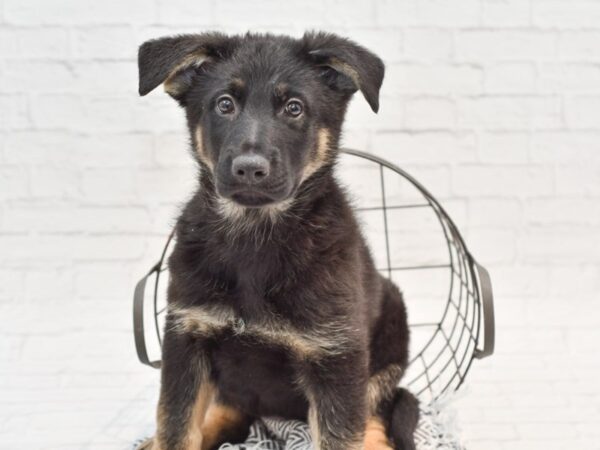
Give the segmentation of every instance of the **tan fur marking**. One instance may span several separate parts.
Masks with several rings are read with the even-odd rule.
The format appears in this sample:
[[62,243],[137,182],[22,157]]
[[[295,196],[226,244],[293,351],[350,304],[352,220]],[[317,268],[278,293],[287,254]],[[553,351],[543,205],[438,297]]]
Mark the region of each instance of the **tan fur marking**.
[[214,170],[214,166],[209,156],[206,152],[206,150],[203,144],[203,132],[201,126],[197,126],[195,133],[195,138],[196,152],[201,161],[205,163],[209,168],[212,172]]
[[383,399],[387,399],[392,397],[402,375],[403,371],[401,367],[397,364],[391,364],[370,377],[367,392],[368,405],[371,413],[374,413]]
[[353,67],[341,60],[335,57],[331,57],[327,65],[336,70],[346,75],[351,78],[355,85],[358,90],[361,86],[360,83],[360,77],[357,71]]
[[201,428],[203,438],[201,450],[209,450],[218,443],[220,438],[223,434],[223,432],[235,427],[241,423],[244,419],[244,415],[238,410],[234,408],[213,402],[208,409],[205,420]]
[[188,428],[185,439],[186,445],[183,447],[187,450],[198,450],[201,446],[203,442],[202,427],[207,411],[213,399],[214,393],[214,389],[211,384],[204,382],[200,388],[195,401],[190,419],[188,424]]
[[287,199],[274,204],[265,206],[257,209],[253,208],[247,208],[236,203],[232,200],[221,197],[218,197],[218,212],[223,218],[232,221],[227,224],[227,228],[233,235],[237,232],[247,231],[252,228],[261,221],[268,220],[274,223],[283,215],[293,203],[293,199]]
[[378,418],[372,418],[367,421],[364,442],[364,450],[393,450],[389,442],[384,425]]
[[240,78],[236,77],[231,80],[231,85],[237,89],[243,89],[245,86],[245,82]]
[[211,336],[225,330],[229,330],[241,335],[252,336],[265,342],[286,347],[293,351],[297,357],[303,358],[328,354],[336,354],[343,351],[347,342],[346,324],[340,323],[323,324],[320,328],[311,331],[299,330],[291,324],[287,324],[280,319],[266,318],[260,322],[246,323],[240,328],[238,319],[231,308],[223,307],[199,306],[197,307],[185,308],[169,307],[169,313],[173,319],[173,328],[176,332],[197,334],[204,336]]
[[[166,413],[160,399],[159,399],[156,416],[157,426],[157,435],[159,435],[160,431],[165,429],[166,425]],[[159,440],[155,437],[154,441],[154,445],[152,446],[152,450],[160,450],[161,447],[159,443]]]
[[277,96],[282,97],[284,97],[288,89],[288,85],[285,83],[281,82],[276,85],[274,90]]
[[[314,397],[310,394],[308,394],[310,407],[308,413],[308,423],[314,450],[320,450],[325,447],[329,447],[325,437],[321,431],[321,426],[318,419],[318,413],[315,404]],[[363,441],[361,440],[355,442],[345,442],[345,450],[363,450]]]
[[331,137],[330,131],[326,128],[323,128],[318,130],[317,141],[317,146],[315,155],[311,159],[305,167],[302,176],[302,182],[308,178],[315,172],[327,161],[329,154],[329,149]]
[[319,450],[321,447],[321,436],[319,427],[318,422],[318,417],[316,408],[314,406],[310,406],[308,413],[308,423],[312,440],[313,442],[313,446],[315,450]]
[[[183,449],[188,450],[199,450],[203,440],[201,426],[204,420],[207,410],[213,399],[214,395],[214,387],[209,382],[203,382],[197,394],[187,426],[187,430],[183,438]],[[165,428],[165,412],[160,399],[157,410],[157,432],[154,437],[146,440],[139,445],[135,450],[163,450],[160,437]]]
[[180,71],[192,66],[199,66],[208,59],[208,57],[204,50],[199,50],[182,59],[182,60],[171,72],[163,84],[165,92],[169,93],[170,95],[177,96],[180,92],[181,86],[176,81],[176,76]]
[[220,197],[218,199],[218,210],[220,214],[224,217],[235,221],[240,220],[245,216],[246,208],[236,203],[232,200]]
[[158,437],[160,430],[163,430],[165,426],[165,413],[160,401],[159,401],[157,409],[156,417],[157,425],[157,430],[156,435],[152,437],[145,440],[137,446],[135,450],[161,450],[161,448]]

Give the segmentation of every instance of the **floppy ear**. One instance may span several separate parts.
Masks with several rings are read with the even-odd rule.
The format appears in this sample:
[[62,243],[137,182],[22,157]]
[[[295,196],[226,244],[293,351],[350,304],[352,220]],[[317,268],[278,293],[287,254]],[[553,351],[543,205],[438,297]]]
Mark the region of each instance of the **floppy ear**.
[[349,40],[330,33],[306,33],[303,38],[305,48],[313,62],[319,66],[324,68],[323,75],[325,81],[332,88],[352,94],[357,90],[361,91],[373,111],[377,112],[379,108],[379,93],[383,80],[385,68],[384,64],[380,58],[365,48]]
[[202,33],[204,34],[183,35],[172,37],[166,37],[147,41],[140,46],[138,53],[139,83],[139,93],[142,97],[155,89],[159,84],[164,83],[165,91],[180,102],[191,85],[194,77],[201,65],[207,62],[224,58],[232,52],[235,41],[234,39],[220,33]]

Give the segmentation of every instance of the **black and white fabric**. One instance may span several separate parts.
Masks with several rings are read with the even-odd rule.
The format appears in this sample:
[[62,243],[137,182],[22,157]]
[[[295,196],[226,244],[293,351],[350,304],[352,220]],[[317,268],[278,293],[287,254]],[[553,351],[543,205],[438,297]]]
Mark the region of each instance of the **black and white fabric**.
[[309,429],[306,423],[298,421],[292,420],[269,419],[265,418],[257,421],[251,427],[250,432],[248,437],[244,443],[235,445],[227,444],[222,445],[219,450],[286,450],[313,450]]
[[[269,419],[265,418],[255,422],[252,426],[247,440],[242,444],[223,444],[219,450],[313,450],[309,429],[306,423],[297,421],[288,421],[277,419]],[[449,428],[453,427],[446,416],[439,413],[434,407],[429,406],[422,409],[418,427],[415,433],[415,438],[418,450],[431,450],[435,449],[454,450],[464,450]]]

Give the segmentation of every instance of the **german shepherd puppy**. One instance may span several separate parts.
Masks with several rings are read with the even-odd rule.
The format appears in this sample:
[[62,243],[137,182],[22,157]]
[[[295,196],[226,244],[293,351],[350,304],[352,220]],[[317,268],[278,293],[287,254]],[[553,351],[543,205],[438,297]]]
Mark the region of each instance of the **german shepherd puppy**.
[[413,433],[418,419],[418,401],[407,391],[396,387],[407,366],[409,334],[404,302],[398,288],[378,273],[344,192],[333,175],[344,114],[351,96],[359,89],[376,113],[385,69],[382,61],[368,50],[344,38],[321,32],[305,34],[301,39],[263,34],[237,36],[209,33],[162,38],[144,43],[139,50],[139,94],[146,95],[160,84],[185,109],[193,154],[199,165],[199,187],[177,220],[176,245],[169,261],[170,277],[156,434],[141,447],[154,450],[211,450],[223,443],[244,441],[252,421],[263,416],[308,420],[315,450],[414,449]]

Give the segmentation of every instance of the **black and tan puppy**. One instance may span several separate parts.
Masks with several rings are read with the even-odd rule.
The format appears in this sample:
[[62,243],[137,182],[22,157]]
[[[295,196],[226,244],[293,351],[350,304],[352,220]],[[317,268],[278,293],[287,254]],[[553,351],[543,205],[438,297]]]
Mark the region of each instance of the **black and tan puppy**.
[[307,33],[300,39],[269,35],[228,36],[209,33],[159,39],[144,43],[139,50],[140,95],[145,95],[160,85],[185,108],[194,156],[200,165],[198,190],[185,208],[176,226],[176,246],[169,261],[171,275],[162,362],[162,379],[155,437],[143,445],[154,450],[213,450],[222,443],[243,441],[254,418],[269,416],[308,420],[316,450],[414,449],[413,434],[418,415],[417,400],[397,385],[407,365],[409,337],[404,303],[397,288],[377,272],[346,197],[332,175],[342,124],[349,98],[359,89],[375,112],[378,108],[378,97],[385,66],[374,54],[346,39],[327,33]]

